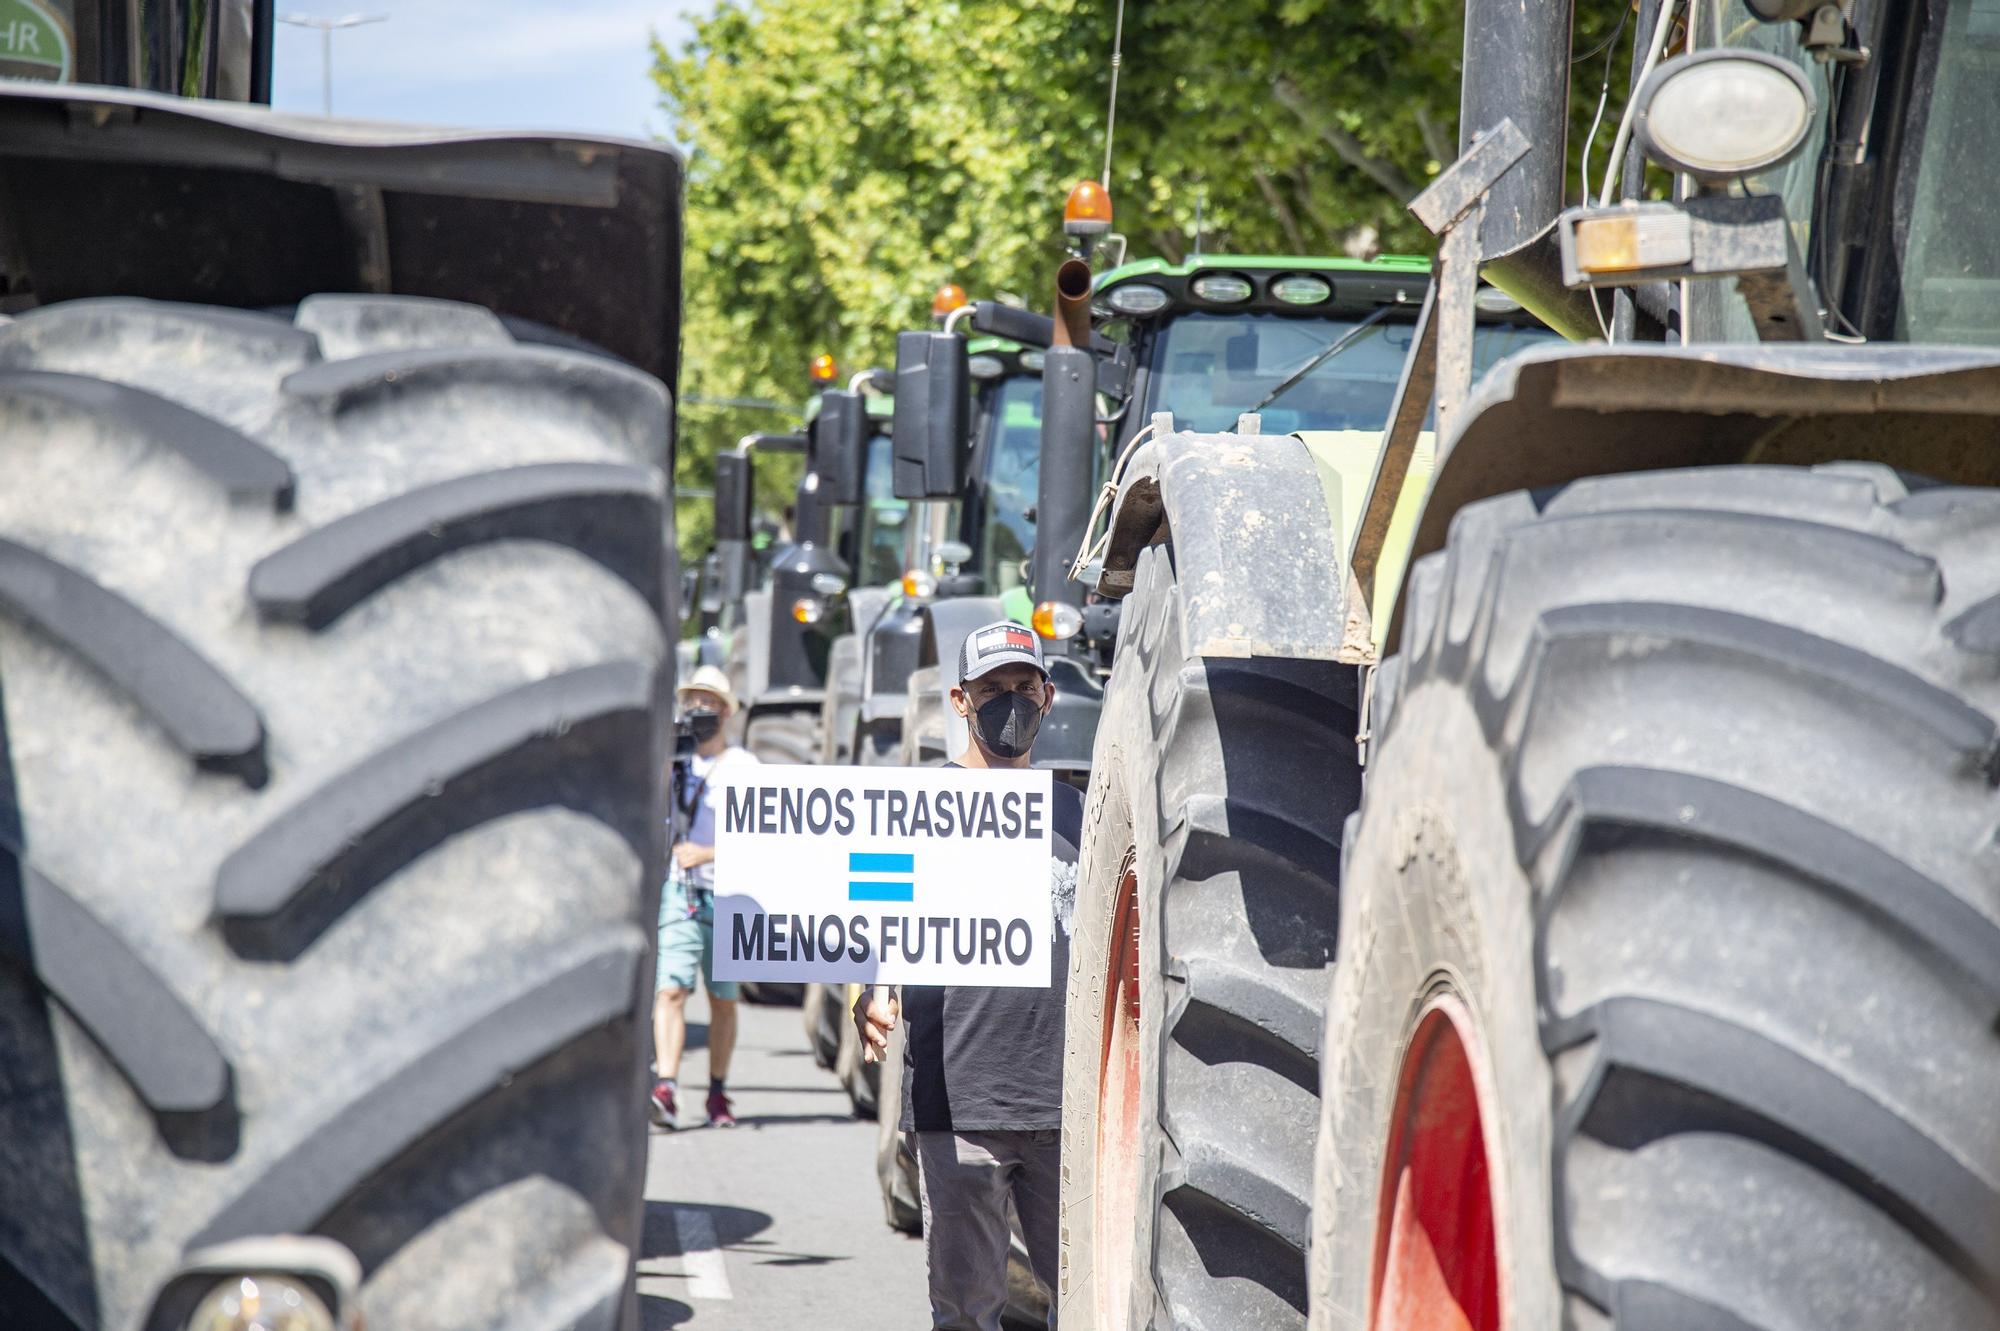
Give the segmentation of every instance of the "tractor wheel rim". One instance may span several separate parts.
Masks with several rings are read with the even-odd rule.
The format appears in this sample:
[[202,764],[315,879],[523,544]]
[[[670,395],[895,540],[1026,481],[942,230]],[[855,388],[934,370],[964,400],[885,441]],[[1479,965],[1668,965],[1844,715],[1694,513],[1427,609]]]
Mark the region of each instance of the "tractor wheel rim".
[[1100,1099],[1096,1133],[1096,1174],[1094,1189],[1095,1272],[1099,1326],[1121,1330],[1128,1324],[1133,1275],[1132,1235],[1136,1232],[1139,1176],[1140,1041],[1139,928],[1136,855],[1129,850],[1121,865],[1108,947],[1100,1071]]
[[1502,1331],[1495,1207],[1476,1059],[1483,1051],[1466,1007],[1449,992],[1434,993],[1421,1010],[1400,1071],[1378,1199],[1370,1331]]

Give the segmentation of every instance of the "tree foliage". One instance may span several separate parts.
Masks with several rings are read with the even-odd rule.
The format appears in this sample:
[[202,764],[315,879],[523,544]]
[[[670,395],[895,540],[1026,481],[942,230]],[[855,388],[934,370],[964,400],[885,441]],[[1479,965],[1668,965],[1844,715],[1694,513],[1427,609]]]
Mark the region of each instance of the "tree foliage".
[[[932,290],[949,279],[979,298],[1005,292],[1041,308],[1060,252],[1059,207],[1071,183],[1101,170],[1116,0],[1023,0],[985,7],[953,0],[724,0],[677,51],[654,43],[654,73],[677,140],[690,146],[680,483],[706,485],[714,452],[749,430],[788,427],[783,414],[711,404],[722,397],[801,401],[809,357],[830,350],[846,372],[888,362],[897,330],[925,326]],[[1455,157],[1462,0],[1130,0],[1126,8],[1110,193],[1133,254],[1179,259],[1194,251],[1333,253],[1428,252],[1428,238],[1403,208],[1408,198]],[[1609,35],[1626,0],[1578,0],[1579,50]],[[1596,99],[1595,69],[1578,78],[1572,160]],[[706,547],[707,505],[682,505],[683,551]],[[795,477],[766,466],[758,496],[765,508],[780,508]]]

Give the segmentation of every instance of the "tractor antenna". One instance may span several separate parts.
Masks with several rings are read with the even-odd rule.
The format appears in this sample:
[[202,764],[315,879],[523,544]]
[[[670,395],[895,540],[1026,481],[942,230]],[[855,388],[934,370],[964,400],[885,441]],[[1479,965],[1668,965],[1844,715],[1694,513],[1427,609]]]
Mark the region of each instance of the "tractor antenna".
[[1108,191],[1111,165],[1117,101],[1119,73],[1122,60],[1122,31],[1124,0],[1119,0],[1116,12],[1113,50],[1110,63],[1110,84],[1105,141],[1104,159],[1100,183]]

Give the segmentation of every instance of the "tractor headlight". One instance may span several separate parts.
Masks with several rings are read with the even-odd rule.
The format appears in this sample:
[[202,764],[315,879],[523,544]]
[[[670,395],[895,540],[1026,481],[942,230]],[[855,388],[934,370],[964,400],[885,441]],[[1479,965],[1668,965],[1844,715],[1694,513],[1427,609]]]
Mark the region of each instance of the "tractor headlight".
[[1135,282],[1118,286],[1108,293],[1106,300],[1112,310],[1125,315],[1138,316],[1150,315],[1163,309],[1171,302],[1166,290],[1152,284]]
[[1192,292],[1198,299],[1211,304],[1238,304],[1250,299],[1254,292],[1253,286],[1246,278],[1232,274],[1209,274],[1194,279],[1191,285]]
[[1320,304],[1332,297],[1332,287],[1325,279],[1311,275],[1293,274],[1276,279],[1269,287],[1271,294],[1279,300],[1289,304],[1302,306]]
[[972,377],[979,380],[997,379],[1005,372],[1004,364],[999,358],[983,353],[969,358],[967,362],[967,370]]
[[1703,51],[1661,63],[1640,90],[1635,132],[1647,156],[1667,167],[1707,182],[1724,181],[1764,171],[1789,159],[1804,145],[1816,118],[1817,100],[1803,73],[1789,62],[1757,52],[1730,49]]
[[281,1275],[259,1274],[224,1280],[203,1297],[187,1323],[187,1331],[335,1331],[334,1317],[322,1299],[304,1283]]

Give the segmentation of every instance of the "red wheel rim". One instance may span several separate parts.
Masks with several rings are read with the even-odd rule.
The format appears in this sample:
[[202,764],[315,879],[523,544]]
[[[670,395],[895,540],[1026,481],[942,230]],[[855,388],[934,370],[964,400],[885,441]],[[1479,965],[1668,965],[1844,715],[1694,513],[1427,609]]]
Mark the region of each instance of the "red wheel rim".
[[1495,1217],[1480,1096],[1471,1053],[1480,1047],[1464,1007],[1446,993],[1426,1003],[1400,1072],[1378,1202],[1370,1331],[1502,1331]]
[[1128,1321],[1132,1279],[1131,1240],[1137,1221],[1139,1162],[1140,1056],[1139,920],[1135,855],[1129,852],[1122,863],[1112,919],[1107,962],[1094,1190],[1095,1275],[1099,1326],[1123,1330]]

